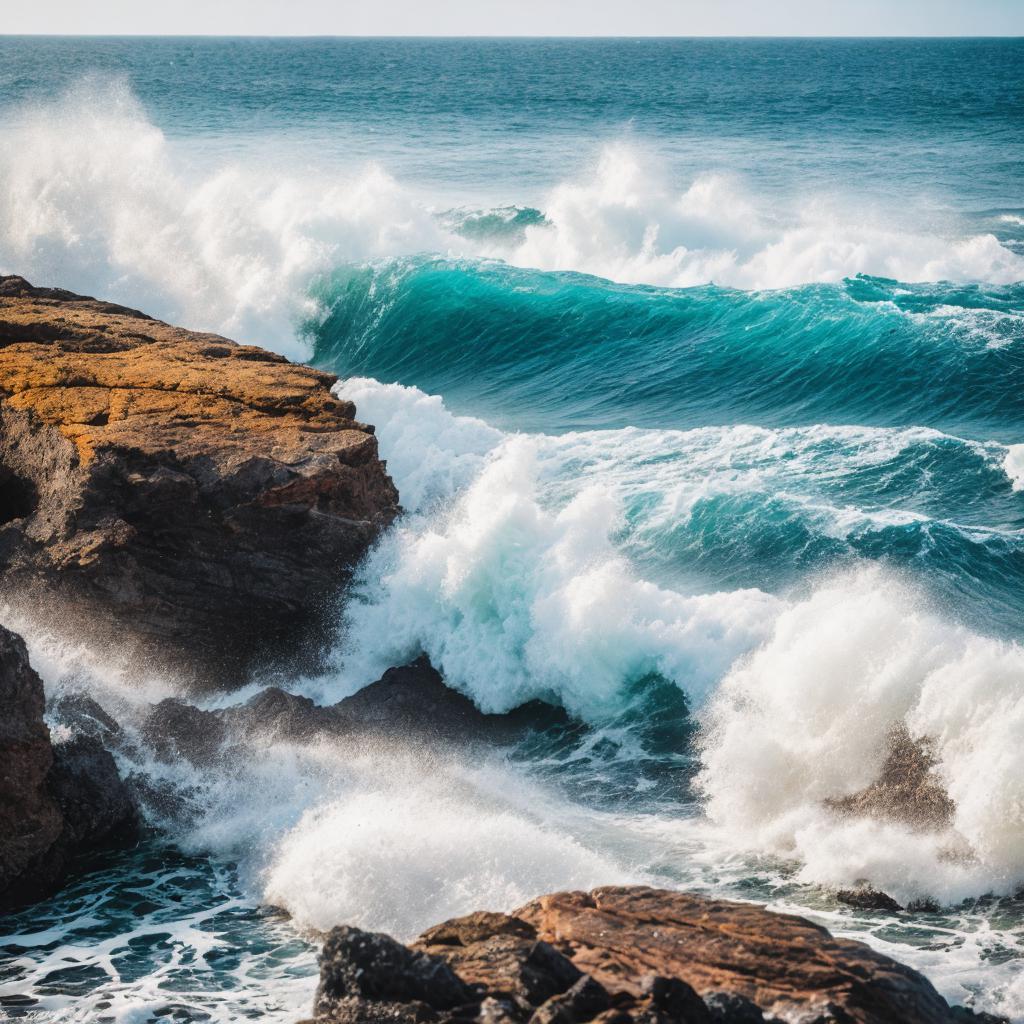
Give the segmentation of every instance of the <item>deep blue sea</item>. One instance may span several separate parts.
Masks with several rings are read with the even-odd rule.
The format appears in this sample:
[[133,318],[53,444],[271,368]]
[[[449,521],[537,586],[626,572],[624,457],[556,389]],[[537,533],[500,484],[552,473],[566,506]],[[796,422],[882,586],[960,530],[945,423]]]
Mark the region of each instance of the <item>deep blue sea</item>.
[[[344,921],[408,937],[441,918],[481,907],[508,909],[543,891],[630,880],[709,891],[806,913],[922,969],[948,998],[1024,1020],[1024,547],[1024,40],[730,40],[96,39],[0,37],[0,271],[122,302],[174,322],[253,342],[331,370],[377,432],[406,513],[369,557],[342,615],[332,673],[285,684],[326,703],[422,652],[485,711],[504,711],[536,696],[559,703],[588,725],[489,756],[256,741],[211,772],[157,759],[140,739],[119,754],[124,770],[174,798],[148,808],[155,836],[138,850],[100,861],[59,898],[0,921],[0,1014],[45,1021],[294,1020],[310,1007],[318,931]],[[935,776],[956,807],[949,827],[923,832],[898,818],[842,818],[829,804],[872,783],[898,730],[931,744]],[[11,608],[51,693],[84,689],[133,730],[153,700],[178,692],[174,678],[127,683],[115,655],[36,628]],[[853,912],[831,894],[865,879],[904,902],[930,900],[940,909],[909,915]]]

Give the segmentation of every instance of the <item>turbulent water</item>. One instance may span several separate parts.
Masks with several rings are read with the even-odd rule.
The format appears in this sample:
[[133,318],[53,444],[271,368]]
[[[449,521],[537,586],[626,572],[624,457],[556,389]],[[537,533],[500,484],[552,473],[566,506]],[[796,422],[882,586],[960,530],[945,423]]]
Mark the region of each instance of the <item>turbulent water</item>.
[[[167,319],[253,341],[332,370],[377,435],[407,512],[366,561],[340,622],[335,671],[288,687],[333,702],[421,651],[485,711],[504,711],[536,696],[562,705],[584,723],[483,758],[446,750],[258,743],[210,771],[159,763],[140,741],[121,755],[123,769],[174,796],[149,808],[160,839],[95,869],[56,899],[4,921],[0,942],[0,1007],[11,1016],[62,1021],[293,1019],[307,1009],[315,981],[315,931],[343,921],[409,936],[430,922],[477,907],[510,908],[543,890],[630,880],[685,887],[795,908],[923,969],[949,999],[1024,1017],[1024,501],[1024,44],[1019,41],[475,41],[35,40],[0,38],[0,270],[125,302]],[[948,829],[918,832],[902,821],[839,817],[828,805],[877,779],[895,726],[931,740],[938,778],[956,807]],[[51,694],[84,687],[132,730],[149,701],[177,691],[173,678],[123,685],[115,656],[36,629],[10,607],[4,619],[24,631]],[[860,880],[939,908],[908,916],[855,913],[828,894]]]

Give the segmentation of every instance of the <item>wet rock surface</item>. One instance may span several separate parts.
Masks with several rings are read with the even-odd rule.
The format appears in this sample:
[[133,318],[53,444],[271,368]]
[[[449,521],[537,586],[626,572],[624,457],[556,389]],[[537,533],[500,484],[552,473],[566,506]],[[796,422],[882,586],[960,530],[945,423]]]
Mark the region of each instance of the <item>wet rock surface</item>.
[[167,699],[154,706],[142,730],[143,741],[159,757],[170,762],[180,757],[196,765],[210,764],[236,743],[259,738],[290,741],[400,739],[404,742],[464,744],[479,742],[497,744],[515,742],[530,730],[568,721],[563,711],[535,701],[506,715],[482,714],[468,698],[446,686],[439,674],[424,656],[408,665],[387,670],[381,678],[333,705],[319,705],[310,699],[273,686],[261,691],[245,704],[207,711],[180,699]]
[[0,744],[0,907],[13,907],[53,892],[73,865],[75,858],[109,844],[133,841],[138,824],[137,810],[116,768],[113,757],[94,736],[82,735],[54,745],[44,719],[43,683],[32,668],[22,639],[0,626]]
[[558,893],[539,898],[512,914],[478,913],[437,925],[407,948],[386,937],[347,927],[333,929],[325,943],[313,1020],[319,1024],[383,1021],[427,1021],[526,1024],[633,1024],[710,1024],[861,1022],[865,1024],[937,1024],[988,1019],[948,1005],[923,976],[860,943],[833,937],[828,931],[798,916],[772,913],[758,906],[642,887],[612,887],[590,891]]
[[357,561],[398,511],[398,496],[381,460],[371,428],[355,421],[355,408],[329,392],[335,378],[257,348],[163,324],[133,310],[56,289],[34,288],[19,277],[0,277],[0,591],[31,610],[34,619],[134,654],[138,665],[165,664],[207,685],[226,685],[275,658],[316,659],[331,604]]

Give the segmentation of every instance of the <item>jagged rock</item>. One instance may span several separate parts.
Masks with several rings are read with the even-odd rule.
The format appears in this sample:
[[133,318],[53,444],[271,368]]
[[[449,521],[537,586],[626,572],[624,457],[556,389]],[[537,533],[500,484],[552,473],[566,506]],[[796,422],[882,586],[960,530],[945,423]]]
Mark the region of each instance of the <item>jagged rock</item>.
[[227,731],[220,712],[200,709],[182,699],[168,698],[154,706],[142,728],[142,737],[153,752],[168,761],[180,756],[196,764],[200,764],[212,758],[220,749],[226,737]]
[[367,548],[398,512],[398,496],[380,460],[372,429],[355,421],[354,406],[330,394],[335,378],[257,348],[163,324],[134,310],[7,277],[0,279],[0,591],[42,620],[133,652],[148,671],[155,661],[224,685],[285,650],[315,655],[332,599]]
[[447,1010],[473,1001],[473,992],[441,959],[411,950],[385,935],[368,933],[349,926],[332,929],[320,956],[321,976],[315,999],[314,1012],[318,1019],[343,1020],[434,1020],[434,1011]]
[[753,1001],[764,1013],[784,1020],[813,1019],[814,1015],[845,1014],[838,1019],[874,1024],[902,1021],[906,1024],[933,1024],[952,1020],[950,1008],[923,976],[860,943],[831,936],[827,930],[797,916],[771,913],[758,906],[639,887],[612,887],[585,892],[546,895],[515,913],[536,927],[538,936],[561,946],[578,967],[612,991],[642,995],[642,976],[651,971],[686,982],[700,995],[724,991]]
[[864,886],[854,889],[836,891],[836,899],[840,902],[857,909],[864,910],[895,912],[903,911],[903,907],[895,900],[887,894],[868,886]]
[[228,740],[257,735],[289,740],[398,737],[430,743],[511,742],[524,736],[530,729],[565,720],[565,713],[535,701],[506,715],[482,714],[468,698],[449,688],[424,656],[404,667],[388,669],[382,678],[333,705],[320,706],[308,698],[271,686],[257,694],[244,705],[214,710],[202,710],[181,699],[166,699],[154,707],[142,730],[145,741],[157,755],[169,761],[181,756],[199,765],[214,758]]
[[123,737],[123,730],[119,723],[99,705],[97,701],[83,693],[59,694],[51,703],[48,708],[50,715],[60,723],[72,729],[75,734],[94,736],[105,746],[117,745]]
[[765,1018],[760,1008],[751,999],[729,992],[709,992],[703,998],[712,1022],[726,1024],[764,1024]]
[[119,774],[113,757],[94,736],[80,735],[54,746],[54,762],[50,777],[50,786],[64,816],[64,829],[60,841],[68,850],[68,855],[133,838],[139,825],[135,806]]
[[14,906],[46,895],[58,885],[76,857],[113,842],[131,840],[137,826],[137,813],[110,754],[95,737],[83,735],[53,746],[44,719],[43,683],[31,667],[23,640],[0,626],[0,732],[0,906]]
[[530,1024],[579,1024],[590,1021],[610,1008],[611,1002],[608,992],[590,976],[584,975],[563,993],[551,997],[534,1012],[530,1019]]
[[9,903],[51,888],[59,874],[60,866],[50,855],[61,834],[63,823],[61,810],[47,783],[54,760],[48,731],[43,719],[45,701],[42,681],[31,667],[23,640],[15,634],[0,626],[0,745],[0,903]]
[[887,739],[888,750],[877,779],[860,792],[843,798],[826,801],[827,806],[845,816],[870,817],[896,821],[919,830],[943,830],[951,825],[956,808],[935,770],[937,762],[932,749],[932,742],[926,737],[913,738],[904,724],[899,723],[890,732]]
[[[513,914],[477,913],[432,927],[407,949],[387,938],[341,927],[332,932],[325,947],[315,1013],[318,1024],[388,1021],[436,1021],[442,1024],[736,1024],[828,1024],[942,1024],[983,1019],[962,1008],[950,1008],[923,976],[858,942],[832,937],[828,931],[797,916],[772,913],[758,906],[642,887],[618,887],[543,896]],[[440,965],[446,965],[444,998],[437,998],[424,978],[433,978]],[[461,995],[452,985],[452,976],[466,989]]]

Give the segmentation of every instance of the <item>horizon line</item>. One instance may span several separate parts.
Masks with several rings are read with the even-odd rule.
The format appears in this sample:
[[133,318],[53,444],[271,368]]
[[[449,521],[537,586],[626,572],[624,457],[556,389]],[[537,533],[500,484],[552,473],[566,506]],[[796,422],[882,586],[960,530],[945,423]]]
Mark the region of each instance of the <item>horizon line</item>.
[[166,33],[150,32],[0,32],[0,39],[26,39],[33,38],[66,39],[270,39],[375,40],[587,40],[763,40],[767,39],[790,40],[1022,40],[1024,34],[947,33],[919,34],[777,34],[773,33],[676,35],[647,33],[635,35],[624,35],[609,33],[592,34],[552,35],[530,33],[502,34],[447,34],[443,33],[391,34],[365,33],[344,34],[324,33],[207,33],[185,32]]

